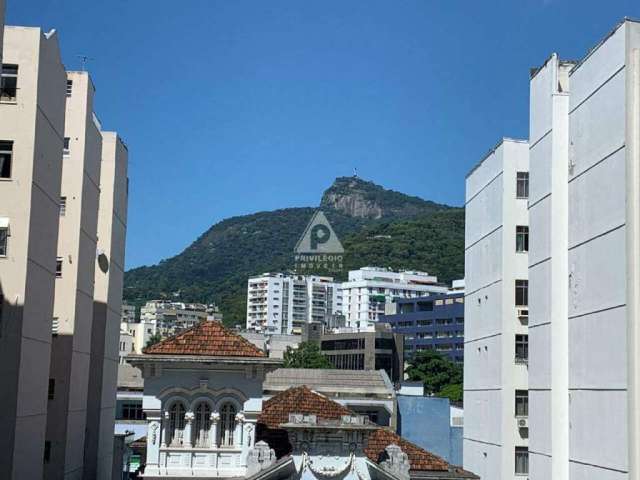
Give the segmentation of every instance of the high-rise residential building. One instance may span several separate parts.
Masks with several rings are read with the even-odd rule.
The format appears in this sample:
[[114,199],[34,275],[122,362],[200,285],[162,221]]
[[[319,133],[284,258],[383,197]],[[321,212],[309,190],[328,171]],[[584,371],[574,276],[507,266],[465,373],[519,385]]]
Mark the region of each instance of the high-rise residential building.
[[87,414],[87,430],[84,448],[84,478],[108,479],[112,477],[112,472],[120,472],[122,459],[115,456],[113,438],[116,404],[118,360],[119,325],[124,277],[125,246],[128,212],[128,150],[122,139],[114,132],[102,132],[102,157],[100,171],[100,196],[97,231],[98,235],[94,295],[89,392]]
[[3,68],[0,83],[0,374],[4,387],[0,390],[0,429],[0,477],[10,479],[43,478],[43,462],[49,461],[50,452],[45,442],[51,339],[56,271],[56,241],[58,234],[59,206],[65,115],[65,92],[66,76],[61,60],[56,32],[44,33],[41,29],[5,26],[2,47]]
[[528,245],[529,147],[527,141],[504,139],[469,173],[466,180],[465,279],[465,308],[464,395],[465,415],[463,455],[465,468],[471,469],[484,479],[504,479],[526,474],[528,457],[528,430],[522,420],[527,414],[528,396],[528,338],[527,333],[528,309]]
[[640,132],[640,23],[625,19],[579,62],[563,62],[554,54],[531,78],[531,187],[530,214],[533,240],[530,259],[531,303],[530,479],[631,479],[640,476],[640,404],[638,376],[640,361],[640,328],[637,321],[640,308]]
[[62,180],[60,195],[60,225],[58,238],[54,314],[56,319],[51,352],[50,382],[56,392],[48,402],[47,439],[50,444],[51,457],[45,468],[45,478],[81,478],[83,473],[83,460],[90,367],[95,273],[97,242],[97,231],[102,137],[93,112],[94,86],[87,72],[67,72],[67,86],[65,128]]
[[278,273],[266,273],[259,276],[249,278],[248,282],[246,330],[275,334],[301,334],[304,325],[313,322],[321,322],[326,325],[330,324],[336,316],[340,316],[343,308],[340,284],[333,281],[333,277],[312,276]]
[[424,272],[415,272],[411,271],[395,272],[385,268],[368,267],[363,268],[349,272],[347,282],[342,283],[343,311],[347,327],[359,330],[372,330],[380,315],[385,314],[385,307],[393,302],[393,298],[412,298],[437,293],[447,293],[447,287],[437,283],[437,277]]

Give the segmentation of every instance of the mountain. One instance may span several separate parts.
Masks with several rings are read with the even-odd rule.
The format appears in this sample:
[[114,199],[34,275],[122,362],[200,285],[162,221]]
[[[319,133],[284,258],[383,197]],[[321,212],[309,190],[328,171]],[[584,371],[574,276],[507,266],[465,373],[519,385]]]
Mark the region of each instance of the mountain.
[[[249,276],[271,271],[284,271],[293,269],[293,250],[316,208],[289,208],[229,218],[215,224],[181,253],[156,265],[132,269],[125,274],[124,299],[138,305],[152,298],[172,298],[187,301],[215,302],[221,307],[227,325],[244,324],[245,318],[247,280]],[[356,177],[339,177],[323,194],[320,206],[345,247],[344,272],[337,278],[344,279],[348,270],[370,265],[428,271],[446,282],[464,275],[464,211],[390,190]]]

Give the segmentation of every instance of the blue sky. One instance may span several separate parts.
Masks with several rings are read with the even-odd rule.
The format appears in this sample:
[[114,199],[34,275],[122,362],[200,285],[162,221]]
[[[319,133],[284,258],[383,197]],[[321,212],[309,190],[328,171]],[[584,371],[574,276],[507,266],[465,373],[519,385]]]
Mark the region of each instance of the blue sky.
[[130,192],[127,267],[150,264],[178,253],[215,222],[231,216],[285,207],[317,205],[322,193],[336,176],[351,175],[355,166],[360,176],[394,190],[453,205],[463,204],[465,172],[502,136],[526,138],[528,130],[528,68],[541,64],[554,50],[567,59],[580,58],[624,16],[640,17],[640,3],[636,0],[583,1],[544,0],[466,1],[446,0],[321,0],[172,0],[8,0],[6,23],[58,29],[66,68],[79,69],[78,54],[93,57],[88,66],[97,88],[96,111],[105,128],[119,131],[130,148]]

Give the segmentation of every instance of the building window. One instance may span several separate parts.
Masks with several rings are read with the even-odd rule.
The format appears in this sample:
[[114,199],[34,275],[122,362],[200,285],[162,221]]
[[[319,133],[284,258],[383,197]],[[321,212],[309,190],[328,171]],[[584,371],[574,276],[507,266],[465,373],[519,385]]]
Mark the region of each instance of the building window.
[[144,414],[141,402],[124,402],[122,406],[122,419],[131,420],[144,420]]
[[72,95],[73,85],[73,80],[67,80],[66,85],[66,96],[69,97]]
[[0,257],[3,257],[7,255],[8,232],[8,229],[3,227],[0,227]]
[[515,357],[516,363],[528,363],[528,335],[524,334],[519,334],[515,336]]
[[60,197],[59,211],[59,215],[61,216],[65,216],[66,214],[66,204],[67,198],[65,197]]
[[49,441],[45,441],[44,449],[43,462],[45,463],[49,463],[51,459],[51,442]]
[[209,432],[211,425],[211,409],[206,402],[201,402],[197,407],[195,413],[195,423],[194,440],[193,444],[197,447],[205,448],[209,446]]
[[57,278],[61,278],[62,276],[62,265],[63,261],[62,257],[57,257],[56,260],[56,276]]
[[515,417],[528,417],[528,390],[515,390]]
[[529,246],[529,226],[516,226],[516,252],[528,252]]
[[517,198],[525,199],[529,197],[529,172],[517,172],[517,189],[516,194]]
[[185,423],[185,415],[186,411],[184,406],[181,402],[176,402],[171,407],[169,411],[169,430],[167,433],[167,445],[174,446],[181,446],[183,443],[183,438]]
[[528,475],[529,469],[529,462],[528,447],[515,447],[515,475]]
[[234,445],[234,435],[237,411],[234,405],[230,403],[225,403],[220,410],[220,425],[218,443],[221,447],[228,447]]
[[528,306],[528,280],[515,280],[515,305],[518,307],[524,307]]
[[48,398],[49,400],[53,400],[55,396],[55,379],[53,378],[49,378],[48,389]]
[[64,137],[63,150],[63,155],[69,155],[70,151],[70,137]]
[[18,65],[12,64],[3,64],[2,67],[0,77],[0,102],[12,102],[16,100],[17,96]]
[[0,141],[0,178],[8,179],[11,178],[11,171],[13,151],[13,141]]

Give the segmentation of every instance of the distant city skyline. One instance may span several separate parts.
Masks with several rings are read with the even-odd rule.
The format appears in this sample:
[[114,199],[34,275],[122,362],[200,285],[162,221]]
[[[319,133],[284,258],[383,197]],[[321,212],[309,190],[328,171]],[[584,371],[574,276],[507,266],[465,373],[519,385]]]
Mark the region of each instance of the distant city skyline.
[[211,225],[227,217],[279,208],[317,205],[324,189],[338,176],[352,175],[355,167],[361,177],[394,190],[450,205],[463,205],[465,173],[499,136],[526,138],[528,131],[528,68],[540,65],[556,50],[562,58],[579,58],[625,16],[640,17],[640,3],[630,0],[603,2],[537,0],[497,3],[407,1],[399,5],[381,1],[304,3],[292,1],[256,2],[191,1],[178,10],[173,3],[144,1],[97,4],[78,1],[22,0],[7,3],[7,24],[40,25],[60,31],[63,61],[68,69],[82,69],[81,54],[89,57],[86,64],[98,89],[96,108],[106,129],[117,128],[132,150],[127,268],[153,263],[179,253]]

